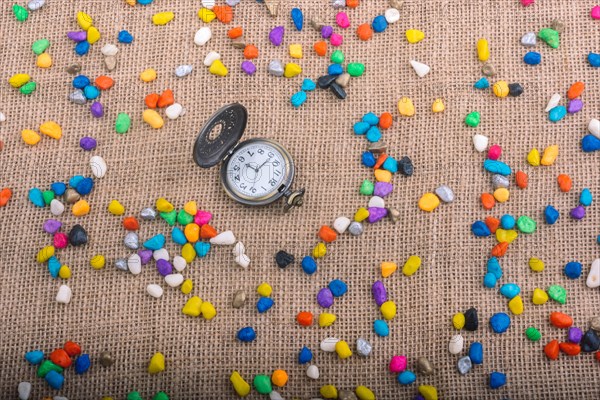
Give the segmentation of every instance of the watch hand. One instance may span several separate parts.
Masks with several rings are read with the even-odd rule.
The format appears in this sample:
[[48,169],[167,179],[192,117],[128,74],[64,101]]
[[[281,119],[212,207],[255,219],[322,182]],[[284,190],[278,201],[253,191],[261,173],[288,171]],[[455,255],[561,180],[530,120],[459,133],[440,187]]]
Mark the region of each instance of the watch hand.
[[260,170],[266,163],[270,161],[271,157],[269,157],[262,165],[258,167],[256,171],[258,172],[258,170]]

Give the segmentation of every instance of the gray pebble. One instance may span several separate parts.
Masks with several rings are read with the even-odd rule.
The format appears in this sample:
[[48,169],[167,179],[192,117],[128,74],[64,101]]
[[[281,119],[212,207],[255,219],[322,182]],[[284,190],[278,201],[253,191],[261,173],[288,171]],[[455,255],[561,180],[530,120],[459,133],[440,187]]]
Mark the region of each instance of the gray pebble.
[[74,75],[78,74],[81,70],[81,65],[77,64],[74,64],[66,68],[67,73]]
[[128,271],[128,269],[127,260],[123,259],[119,259],[115,261],[115,267],[120,270],[124,271]]
[[487,62],[483,64],[482,68],[482,72],[485,76],[489,76],[490,77],[496,75],[496,70],[494,66],[491,63]]
[[354,221],[349,225],[348,229],[349,233],[353,235],[354,236],[358,236],[362,234],[363,232],[363,227],[361,223]]
[[240,0],[226,0],[226,4],[232,7],[233,7],[240,3]]
[[87,99],[84,94],[84,92],[80,89],[76,89],[75,91],[70,94],[69,94],[68,98],[71,102],[76,104],[83,105],[87,103]]
[[387,149],[387,145],[384,141],[380,140],[380,141],[372,143],[370,143],[368,147],[368,151],[369,151],[376,154],[385,153]]
[[388,208],[388,216],[390,220],[394,223],[398,222],[398,221],[400,218],[400,212],[396,209],[392,208]]
[[554,19],[551,24],[551,28],[558,32],[558,33],[562,33],[563,32],[565,27],[565,23],[562,21],[558,19]]
[[351,77],[349,73],[343,73],[336,78],[335,82],[342,87],[345,88],[347,87]]
[[354,392],[346,390],[341,390],[338,392],[338,396],[337,399],[340,400],[358,400],[357,396],[354,393]]
[[268,68],[268,72],[272,75],[279,77],[283,76],[284,72],[284,69],[282,64],[281,61],[276,59],[277,60],[272,60],[269,64]]
[[429,360],[425,357],[419,357],[417,361],[417,371],[422,374],[425,375],[432,375],[434,371],[432,365]]
[[537,41],[536,37],[537,37],[535,32],[527,32],[521,39],[521,44],[524,46],[529,47],[533,47],[535,46]]
[[128,232],[130,233],[127,233],[124,239],[124,245],[129,249],[133,250],[137,250],[139,247],[139,238],[137,233],[133,232]]
[[472,367],[472,363],[469,356],[466,356],[459,359],[457,364],[457,368],[460,374],[464,375],[468,373],[471,369]]
[[597,317],[593,317],[590,321],[590,328],[597,332],[598,333],[600,333],[600,316],[595,316]]
[[450,203],[454,201],[455,197],[455,196],[451,188],[446,185],[440,185],[439,187],[435,189],[435,193],[442,201],[446,203]]
[[80,200],[80,196],[75,189],[71,188],[69,188],[65,191],[64,198],[67,204],[73,204]]
[[112,71],[116,68],[117,60],[115,56],[108,56],[104,58],[105,65],[108,71]]
[[345,7],[346,1],[347,0],[332,0],[331,3],[333,8],[341,8]]
[[403,5],[404,1],[398,0],[389,0],[389,3],[390,7],[397,9],[400,9]]
[[356,342],[357,353],[361,356],[365,357],[369,356],[372,350],[372,346],[371,345],[368,341],[362,338],[358,338]]
[[103,366],[105,367],[109,367],[113,365],[115,361],[110,353],[106,351],[105,351],[103,352],[102,352],[99,359],[99,363]]
[[191,65],[179,65],[175,70],[175,75],[180,78],[184,77],[190,74],[193,70],[193,66]]
[[245,303],[246,299],[246,295],[245,291],[241,290],[237,290],[239,291],[236,291],[233,298],[232,305],[235,308],[241,308]]
[[43,7],[45,3],[45,0],[32,0],[28,2],[27,7],[28,9],[32,11],[36,11]]
[[492,177],[492,184],[494,188],[494,189],[501,188],[508,188],[510,185],[509,179],[503,175],[495,174]]
[[143,220],[153,220],[157,217],[157,213],[153,208],[149,207],[144,209],[140,212],[140,215]]
[[30,394],[31,392],[32,386],[30,382],[23,381],[19,383],[18,388],[18,395],[20,400],[26,400],[30,398]]

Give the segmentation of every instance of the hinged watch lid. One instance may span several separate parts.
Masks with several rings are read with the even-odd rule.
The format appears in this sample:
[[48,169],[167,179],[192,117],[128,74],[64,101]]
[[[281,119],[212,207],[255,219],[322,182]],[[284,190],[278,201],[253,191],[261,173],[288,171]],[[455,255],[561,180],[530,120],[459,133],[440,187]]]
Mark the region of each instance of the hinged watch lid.
[[[194,144],[193,155],[194,160],[200,167],[207,168],[214,166],[224,159],[229,151],[236,145],[242,136],[246,127],[247,121],[247,111],[245,107],[238,103],[233,103],[225,106],[220,109],[209,119],[201,130]],[[220,126],[220,134],[213,139],[210,138],[212,130]]]

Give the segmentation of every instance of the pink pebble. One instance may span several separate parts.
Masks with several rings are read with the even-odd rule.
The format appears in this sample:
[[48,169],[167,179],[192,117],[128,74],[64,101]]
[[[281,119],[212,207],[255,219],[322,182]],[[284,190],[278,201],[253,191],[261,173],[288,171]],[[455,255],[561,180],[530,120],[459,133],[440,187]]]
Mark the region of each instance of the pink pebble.
[[339,34],[335,33],[333,33],[330,38],[330,41],[331,45],[337,47],[337,46],[341,46],[343,42],[343,36]]
[[68,237],[65,233],[59,232],[54,235],[53,241],[54,243],[54,247],[59,249],[66,248],[68,244]]
[[399,373],[405,371],[407,367],[407,358],[404,356],[393,356],[391,360],[390,361],[389,368],[390,372],[395,373]]
[[492,160],[497,160],[500,158],[502,150],[500,146],[498,145],[493,145],[489,148],[488,153],[488,158]]
[[600,6],[596,5],[591,10],[590,14],[593,19],[600,19]]
[[521,0],[521,4],[524,6],[528,6],[533,4],[535,0]]
[[349,27],[350,26],[350,22],[348,17],[346,13],[345,12],[341,12],[336,15],[336,22],[340,27],[345,29]]
[[203,211],[199,210],[194,217],[194,221],[197,225],[201,226],[206,224],[210,221],[212,217],[211,213],[207,211]]

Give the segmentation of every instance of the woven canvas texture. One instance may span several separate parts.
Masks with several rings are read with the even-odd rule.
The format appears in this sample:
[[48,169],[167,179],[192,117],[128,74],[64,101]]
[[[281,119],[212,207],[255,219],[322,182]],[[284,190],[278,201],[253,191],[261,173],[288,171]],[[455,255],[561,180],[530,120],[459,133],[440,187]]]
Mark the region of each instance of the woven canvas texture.
[[[600,292],[584,285],[592,261],[599,256],[600,217],[596,203],[587,209],[588,217],[577,222],[567,217],[583,186],[600,195],[599,154],[582,154],[579,143],[589,121],[600,109],[598,72],[584,61],[588,52],[598,50],[598,24],[588,17],[593,1],[541,0],[527,9],[516,0],[476,1],[405,1],[400,21],[366,43],[356,39],[355,27],[385,12],[387,0],[368,0],[348,12],[353,28],[343,31],[345,60],[366,63],[366,75],[351,80],[346,101],[336,100],[329,91],[316,90],[299,110],[289,105],[289,97],[299,90],[303,77],[317,78],[325,73],[330,60],[316,56],[311,47],[321,36],[308,25],[314,13],[333,26],[336,14],[327,0],[283,1],[278,18],[269,17],[263,4],[244,0],[235,8],[234,24],[212,23],[213,39],[203,48],[193,44],[194,33],[205,24],[197,18],[200,0],[157,0],[150,6],[129,7],[122,1],[50,1],[23,24],[12,17],[11,2],[3,1],[0,16],[0,109],[8,118],[1,124],[0,187],[12,187],[15,196],[0,212],[0,398],[15,398],[19,381],[31,381],[33,399],[55,394],[23,358],[24,352],[38,348],[48,353],[69,340],[77,341],[92,358],[92,369],[81,377],[68,369],[64,389],[58,393],[71,399],[123,398],[135,389],[146,399],[162,389],[174,399],[235,398],[228,376],[236,369],[248,381],[279,368],[289,372],[289,384],[278,391],[286,398],[315,398],[324,383],[348,390],[366,384],[380,399],[411,398],[418,386],[401,387],[387,368],[392,355],[406,355],[413,371],[418,357],[427,356],[436,368],[434,376],[418,376],[417,383],[435,385],[443,399],[597,399],[600,395],[600,366],[590,354],[547,361],[542,346],[553,338],[564,342],[566,333],[548,324],[550,311],[568,312],[582,330],[600,310]],[[126,207],[126,215],[136,215],[163,195],[179,209],[190,199],[214,214],[213,224],[219,231],[231,229],[245,245],[252,263],[246,272],[236,265],[230,247],[217,247],[187,268],[184,277],[194,280],[194,294],[213,303],[219,312],[213,321],[189,318],[180,312],[188,296],[166,286],[151,263],[139,277],[114,269],[114,261],[131,254],[123,245],[122,218],[110,215],[105,208],[115,198]],[[202,124],[220,105],[242,102],[250,112],[245,138],[267,137],[287,147],[297,164],[296,188],[306,187],[305,206],[284,215],[281,202],[262,208],[247,208],[230,200],[220,186],[219,167],[203,170],[191,160],[192,145]],[[369,200],[357,192],[361,182],[373,174],[359,162],[367,141],[352,134],[352,125],[368,111],[393,113],[395,125],[383,134],[392,157],[410,156],[415,165],[414,177],[394,176],[395,189],[385,203],[400,210],[400,221],[366,226],[362,237],[343,235],[331,245],[315,276],[304,275],[298,261],[316,245],[318,228],[341,215],[351,216]],[[30,187],[45,189],[76,174],[90,175],[89,157],[101,154],[110,168],[88,197],[92,213],[79,219],[67,212],[59,218],[67,229],[80,222],[90,234],[88,245],[58,251],[60,262],[71,266],[73,299],[69,305],[55,303],[59,284],[35,259],[37,251],[53,239],[41,230],[50,210],[35,208],[26,198]],[[520,236],[501,260],[505,282],[520,284],[526,308],[504,335],[493,334],[487,322],[493,313],[508,312],[506,300],[496,291],[482,287],[485,264],[495,239],[475,239],[468,229],[474,220],[506,214],[529,215],[539,222],[536,234]],[[478,200],[481,193],[492,190],[489,174],[482,170],[483,155],[473,150],[472,135],[480,132],[503,147],[502,160],[530,175],[530,186],[525,191],[512,187],[510,201],[485,213]],[[424,265],[410,279],[398,272],[383,281],[399,310],[387,338],[376,337],[371,324],[381,315],[371,296],[371,284],[381,277],[379,267],[382,260],[403,264],[410,255],[420,255]],[[452,314],[477,307],[481,324],[477,332],[464,332],[466,350],[473,341],[482,341],[486,358],[465,377],[457,374],[457,357],[448,353]],[[95,120],[88,108],[68,102],[72,77],[64,69],[75,62],[90,79],[107,73],[117,84],[101,96],[107,116]],[[525,93],[517,98],[500,99],[471,87],[482,75],[474,44],[481,37],[488,38],[498,79],[522,83]],[[350,291],[329,309],[339,318],[332,327],[300,328],[294,318],[299,311],[323,312],[314,299],[319,289],[336,277],[347,282]],[[156,131],[141,121],[145,95],[169,88],[188,113]],[[533,68],[522,63],[521,35],[549,26],[556,17],[566,24],[558,50],[539,42],[543,63]],[[552,125],[543,111],[550,96],[580,80],[586,82],[583,111]],[[78,29],[74,18],[80,9],[90,14],[103,36],[86,57],[76,56],[65,32]],[[241,72],[242,52],[232,47],[225,33],[233,24],[244,27],[246,41],[259,47],[258,72],[250,78]],[[360,336],[373,343],[373,355],[343,360],[318,348],[325,337],[338,337],[353,345]],[[276,78],[266,72],[269,61],[276,58],[289,63],[288,44],[303,44],[302,75],[294,79]],[[57,120],[65,133],[59,142],[46,137],[35,147],[27,147],[20,139],[21,129],[36,129],[46,120]],[[427,214],[416,207],[420,196],[444,183],[456,192],[456,201]],[[118,65],[113,73],[106,72],[100,47],[113,42],[122,28],[136,36],[132,45],[119,44]],[[568,304],[532,305],[532,289],[558,283],[568,290]],[[524,161],[530,148],[543,149],[552,143],[561,146],[555,166],[532,168]],[[54,66],[48,70],[37,69],[30,44],[43,37],[50,39]],[[39,89],[27,98],[5,83],[13,73],[30,73]],[[224,79],[210,75],[202,62],[209,50],[218,51],[230,72]],[[311,348],[322,378],[312,382],[296,358],[303,345]],[[257,285],[266,281],[272,285],[275,306],[265,314],[256,313]],[[395,105],[401,96],[410,96],[418,110],[413,118],[400,118]],[[140,238],[171,231],[164,220],[141,223]],[[149,359],[158,350],[166,356],[166,371],[155,376],[147,373]],[[585,265],[582,279],[567,280],[561,268],[572,259]],[[130,113],[133,123],[127,135],[115,134],[114,121],[118,112]],[[497,391],[489,390],[486,379],[493,370],[507,373],[508,385]],[[307,20],[303,32],[295,31],[288,15],[294,5],[303,8]],[[277,268],[273,256],[281,248],[295,255],[297,261],[286,269]],[[543,224],[543,208],[552,203],[563,215],[555,227]],[[267,33],[276,25],[286,26],[284,46],[273,47]],[[234,334],[244,326],[254,326],[258,338],[252,343],[239,343]],[[421,80],[409,66],[411,58],[431,65],[431,73]],[[166,26],[153,26],[152,14],[172,10],[176,18]],[[241,288],[248,293],[247,305],[240,309],[231,308],[232,293]],[[412,28],[423,30],[427,36],[420,44],[408,44],[403,33]],[[560,193],[555,179],[561,172],[573,178],[573,191]],[[93,153],[82,152],[77,142],[86,134],[99,140]],[[481,125],[475,130],[464,125],[464,116],[475,109],[481,113]],[[538,344],[527,341],[523,331],[534,324],[544,336]],[[117,361],[110,369],[96,364],[99,354],[107,349]],[[147,296],[146,285],[160,283],[166,290],[161,300]],[[533,273],[526,264],[531,256],[546,262],[544,273]],[[88,262],[96,254],[105,254],[108,266],[97,272]],[[150,67],[158,71],[158,80],[143,84],[138,73]],[[175,66],[193,64],[194,72],[181,80],[174,76]],[[433,115],[430,104],[438,97],[445,99],[446,112]],[[169,241],[166,248],[175,255],[180,248]],[[265,398],[254,391],[249,398]]]

